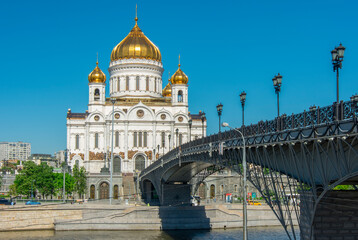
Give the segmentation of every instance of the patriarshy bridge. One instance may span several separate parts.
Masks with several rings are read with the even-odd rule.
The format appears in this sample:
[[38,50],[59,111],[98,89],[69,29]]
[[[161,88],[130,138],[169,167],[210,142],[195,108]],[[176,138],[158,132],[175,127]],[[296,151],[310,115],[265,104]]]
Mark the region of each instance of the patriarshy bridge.
[[[254,125],[246,126],[239,129],[245,135],[248,180],[256,187],[282,224],[290,239],[297,239],[292,218],[296,215],[300,229],[301,239],[344,239],[348,236],[352,239],[358,239],[358,207],[355,206],[358,199],[358,192],[355,187],[358,183],[358,130],[357,126],[358,104],[357,97],[352,97],[351,101],[344,102],[321,108],[312,108],[308,111],[290,116],[285,115],[270,121],[262,121]],[[143,171],[140,176],[140,186],[142,191],[143,199],[149,202],[153,200],[154,194],[158,196],[161,205],[172,205],[189,202],[191,193],[200,183],[191,184],[193,178],[197,176],[207,176],[217,169],[228,168],[242,174],[242,139],[236,131],[232,130],[192,141],[172,150]],[[332,191],[338,185],[349,185],[356,190],[346,191]],[[299,204],[291,204],[286,194],[299,196]]]

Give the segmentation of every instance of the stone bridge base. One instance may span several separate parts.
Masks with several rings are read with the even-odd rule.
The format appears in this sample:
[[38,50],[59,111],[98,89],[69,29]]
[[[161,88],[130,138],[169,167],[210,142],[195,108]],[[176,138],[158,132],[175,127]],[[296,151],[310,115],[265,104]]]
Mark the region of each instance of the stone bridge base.
[[[310,212],[305,210],[306,211],[301,212],[301,240],[358,240],[358,191],[349,191],[337,190],[335,191],[329,191],[321,200],[317,207],[312,226],[304,220],[308,220],[306,213]],[[310,228],[312,228],[312,236],[310,236]]]
[[161,205],[166,206],[190,205],[191,189],[191,185],[189,184],[163,184],[162,187],[162,200]]

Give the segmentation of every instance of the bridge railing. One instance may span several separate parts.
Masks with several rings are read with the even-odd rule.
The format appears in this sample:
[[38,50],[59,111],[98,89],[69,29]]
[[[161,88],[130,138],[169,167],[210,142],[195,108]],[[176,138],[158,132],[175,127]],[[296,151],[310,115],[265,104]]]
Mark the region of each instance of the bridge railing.
[[[310,111],[305,111],[301,113],[289,115],[284,114],[279,117],[269,121],[261,121],[256,124],[252,124],[237,129],[243,133],[245,137],[257,135],[261,135],[273,133],[281,131],[290,130],[315,125],[326,124],[331,122],[355,118],[358,116],[358,95],[351,97],[351,101],[341,102],[339,104],[333,103],[332,105],[320,108],[321,107],[310,107]],[[219,134],[215,134],[183,144],[179,147],[172,150],[160,158],[157,162],[161,162],[161,159],[170,159],[177,156],[183,150],[205,144],[217,142],[220,140],[226,140],[236,138],[240,135],[235,130],[223,131]],[[155,168],[155,164],[153,164],[142,171],[141,175],[143,175]],[[338,108],[338,117],[337,114],[337,106]]]

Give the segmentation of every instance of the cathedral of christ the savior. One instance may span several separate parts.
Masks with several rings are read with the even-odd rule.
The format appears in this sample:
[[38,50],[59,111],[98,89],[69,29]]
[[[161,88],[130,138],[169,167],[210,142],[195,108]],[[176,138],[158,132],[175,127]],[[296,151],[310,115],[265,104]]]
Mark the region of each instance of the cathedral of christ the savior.
[[87,172],[88,197],[92,199],[109,199],[109,165],[113,146],[113,199],[120,199],[131,194],[135,194],[134,177],[141,171],[155,161],[162,155],[186,142],[206,136],[206,119],[204,113],[192,114],[188,111],[188,77],[181,69],[180,60],[178,70],[171,76],[167,85],[162,90],[162,75],[164,71],[159,48],[149,40],[139,28],[136,17],[134,26],[130,32],[112,51],[109,67],[109,97],[106,97],[106,76],[97,65],[88,77],[89,96],[88,109],[85,113],[73,113],[70,108],[67,113],[67,135],[68,163],[72,168],[76,165],[85,168]]

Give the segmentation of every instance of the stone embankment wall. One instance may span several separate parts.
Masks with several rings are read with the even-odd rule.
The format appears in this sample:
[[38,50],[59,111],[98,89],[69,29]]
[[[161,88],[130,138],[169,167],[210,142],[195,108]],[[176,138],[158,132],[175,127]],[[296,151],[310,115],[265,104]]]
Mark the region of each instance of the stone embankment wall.
[[[149,207],[145,206],[103,205],[93,205],[89,204],[73,205],[68,204],[66,205],[38,206],[2,206],[0,218],[2,222],[0,225],[0,231],[29,230],[47,229],[64,230],[158,230],[181,229],[199,229],[222,228],[233,228],[242,227],[242,205],[220,205],[189,207]],[[248,206],[248,226],[281,226],[276,217],[268,206]]]
[[57,220],[69,220],[82,219],[82,210],[59,208],[52,206],[1,206],[0,211],[0,231],[28,230],[35,230],[54,229],[54,222]]

